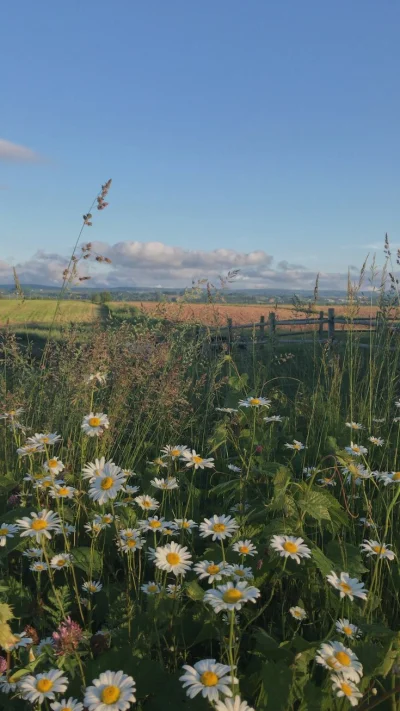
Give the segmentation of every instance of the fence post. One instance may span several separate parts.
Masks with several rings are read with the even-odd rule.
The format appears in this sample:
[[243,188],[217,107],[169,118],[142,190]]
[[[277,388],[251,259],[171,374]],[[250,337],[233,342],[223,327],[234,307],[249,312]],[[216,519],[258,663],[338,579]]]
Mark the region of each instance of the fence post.
[[334,339],[335,333],[335,309],[333,308],[329,308],[328,311],[328,338],[330,339]]
[[269,317],[269,322],[270,334],[271,336],[275,336],[276,326],[276,319],[275,312],[270,312]]
[[260,317],[260,328],[259,326],[260,334],[260,341],[263,343],[265,336],[265,317],[266,316],[262,315]]
[[321,340],[323,339],[324,323],[323,318],[324,320],[324,311],[320,311],[319,314],[319,327],[318,331],[319,335],[319,339]]
[[232,347],[233,335],[232,322],[232,318],[228,318],[227,320],[228,328],[228,353],[231,353]]

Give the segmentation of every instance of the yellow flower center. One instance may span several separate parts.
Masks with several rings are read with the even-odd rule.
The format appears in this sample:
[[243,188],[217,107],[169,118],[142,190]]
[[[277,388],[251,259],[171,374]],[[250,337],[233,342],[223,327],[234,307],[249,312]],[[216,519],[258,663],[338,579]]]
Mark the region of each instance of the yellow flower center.
[[383,554],[386,552],[386,548],[383,546],[379,546],[373,546],[372,549],[375,553],[379,554]]
[[212,530],[217,533],[221,533],[225,531],[226,527],[225,524],[221,523],[217,523],[213,525]]
[[351,696],[353,692],[351,687],[348,683],[344,682],[342,682],[341,685],[341,689],[346,696]]
[[91,584],[88,585],[88,590],[93,593],[97,591],[97,589],[95,585]]
[[219,678],[216,673],[215,673],[211,671],[206,671],[201,675],[200,680],[203,685],[207,687],[215,686],[219,683]]
[[300,618],[302,615],[300,611],[296,610],[294,612],[294,616],[298,618]]
[[193,462],[196,464],[200,464],[203,460],[203,458],[202,457],[198,455],[194,455],[193,458]]
[[172,552],[171,552],[167,554],[166,557],[167,562],[171,565],[177,565],[181,560],[181,558],[179,554]]
[[298,450],[298,451],[301,450],[301,445],[297,443],[296,442],[293,446],[293,449]]
[[212,564],[207,567],[207,573],[211,574],[212,575],[217,574],[220,570],[219,566],[214,564]]
[[259,398],[250,398],[250,401],[249,401],[252,406],[255,406],[260,404],[260,402]]
[[114,481],[112,477],[105,477],[102,481],[100,486],[102,490],[109,490],[113,485]]
[[290,541],[286,541],[283,545],[284,550],[289,553],[292,554],[297,553],[298,549],[298,545]]
[[88,422],[90,427],[99,427],[101,422],[100,418],[96,417],[91,417]]
[[353,448],[353,451],[358,453],[360,450],[360,449],[357,445],[353,445],[352,450]]
[[348,636],[352,636],[353,634],[353,632],[351,628],[352,627],[346,626],[343,627],[343,632]]
[[150,527],[153,529],[161,527],[161,522],[157,520],[152,520],[154,521],[150,521]]
[[56,565],[59,567],[63,567],[66,563],[67,562],[63,559],[60,559],[56,561]]
[[101,699],[104,704],[109,705],[115,704],[119,700],[121,693],[120,689],[114,685],[109,685],[104,688],[101,693]]
[[41,438],[42,443],[47,444],[48,444],[50,440],[48,436],[45,436]]
[[245,545],[239,547],[239,552],[244,555],[249,553],[249,547]]
[[128,548],[132,548],[136,547],[136,541],[133,539],[131,539],[127,541],[126,544],[128,547]]
[[132,538],[134,534],[130,531],[126,531],[126,534],[125,532],[124,537],[128,539],[128,538]]
[[157,592],[157,588],[158,589],[156,585],[154,584],[148,586],[148,592]]
[[16,411],[14,410],[10,410],[9,414],[10,416],[14,416],[16,413]]
[[190,523],[186,521],[183,521],[182,524],[182,528],[188,529],[189,527],[190,529]]
[[392,479],[393,481],[397,481],[400,480],[400,472],[394,472],[393,475]]
[[172,454],[170,455],[176,457],[180,455],[180,450],[176,448],[172,449],[170,453]]
[[43,519],[39,518],[32,520],[31,528],[36,531],[39,531],[47,528],[47,521]]
[[52,689],[53,685],[53,683],[50,679],[46,678],[41,678],[43,679],[38,680],[36,686],[36,688],[39,692],[44,693],[48,692]]
[[234,570],[235,575],[240,576],[240,577],[245,576],[245,572],[241,569],[240,570],[239,568]]
[[67,487],[60,487],[58,490],[58,494],[62,496],[64,496],[68,495],[69,491]]
[[351,593],[352,591],[352,590],[351,586],[344,582],[340,582],[339,585],[339,586],[345,594],[346,593]]
[[142,506],[145,508],[149,508],[151,506],[151,502],[147,500],[143,500],[142,502]]
[[335,657],[340,664],[347,667],[350,666],[351,662],[351,658],[350,657],[347,653],[342,651],[337,651],[339,652],[335,652]]
[[58,462],[57,459],[53,459],[55,458],[48,460],[48,465],[50,468],[54,468],[57,467]]
[[0,528],[0,535],[3,536],[8,534],[9,529],[7,528]]
[[224,602],[229,604],[233,604],[239,601],[243,596],[242,592],[236,588],[230,588],[224,592],[222,598]]
[[44,480],[42,481],[42,485],[44,488],[48,488],[52,486],[53,482],[50,480]]

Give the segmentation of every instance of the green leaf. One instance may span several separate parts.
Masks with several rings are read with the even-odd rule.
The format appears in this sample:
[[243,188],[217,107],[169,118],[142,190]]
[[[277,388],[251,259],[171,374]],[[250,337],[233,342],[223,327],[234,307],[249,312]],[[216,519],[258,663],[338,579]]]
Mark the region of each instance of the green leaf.
[[91,570],[93,574],[99,574],[102,569],[102,559],[100,553],[96,550],[91,551],[90,547],[79,547],[72,550],[73,559],[74,565],[82,570],[89,575],[89,571]]
[[198,601],[202,601],[206,592],[201,588],[197,580],[193,580],[186,586],[186,594],[193,600]]
[[334,570],[335,566],[333,562],[326,556],[321,549],[317,547],[313,547],[311,553],[314,560],[318,568],[324,577],[329,574]]
[[273,663],[275,662],[267,662],[263,664],[261,672],[262,685],[264,694],[264,709],[271,711],[286,711],[289,697],[293,674],[291,669],[283,662]]
[[217,495],[230,492],[236,490],[240,487],[240,480],[236,479],[221,483],[212,488],[209,492],[210,495]]

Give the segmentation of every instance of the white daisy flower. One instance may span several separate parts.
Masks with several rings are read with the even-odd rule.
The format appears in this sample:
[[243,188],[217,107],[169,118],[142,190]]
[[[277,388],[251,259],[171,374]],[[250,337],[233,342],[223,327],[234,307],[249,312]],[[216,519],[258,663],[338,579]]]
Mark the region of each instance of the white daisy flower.
[[236,514],[243,515],[248,511],[251,509],[250,504],[246,502],[239,502],[229,508],[230,512]]
[[17,418],[24,412],[24,408],[21,407],[16,409],[7,412],[3,412],[0,416],[0,420],[4,419],[8,419],[13,420]]
[[330,679],[333,684],[332,689],[337,692],[336,696],[340,698],[343,697],[347,699],[350,703],[352,707],[358,705],[359,700],[363,695],[352,681],[341,674],[332,674]]
[[248,705],[246,701],[242,701],[240,696],[236,695],[233,699],[225,698],[224,701],[220,700],[216,701],[215,707],[216,711],[254,711],[254,709]]
[[57,533],[62,534],[62,535],[67,537],[76,532],[76,528],[74,525],[65,523],[66,522],[62,522],[61,525],[60,531],[57,531]]
[[107,377],[107,373],[103,373],[100,371],[98,371],[92,374],[91,374],[86,378],[85,383],[85,384],[89,385],[90,384],[94,384],[105,385],[106,383]]
[[13,634],[14,640],[11,644],[7,644],[3,645],[4,650],[8,652],[13,651],[20,648],[24,648],[32,644],[33,640],[29,637],[25,635],[25,631],[21,633]]
[[371,443],[377,446],[383,446],[384,442],[384,439],[378,437],[372,436],[371,436],[368,438]]
[[48,565],[46,562],[40,561],[35,561],[35,562],[31,564],[29,569],[33,572],[39,573],[44,572],[48,570]]
[[229,414],[233,414],[238,412],[238,409],[234,408],[226,407],[216,407],[215,410],[218,411]]
[[337,483],[334,477],[334,476],[330,477],[324,477],[317,480],[319,484],[320,484],[325,487],[331,486],[336,486],[336,482]]
[[390,484],[399,484],[400,482],[400,471],[395,471],[391,472],[385,472],[381,473],[379,478],[384,484],[386,486]]
[[302,608],[298,606],[294,606],[289,609],[290,614],[297,620],[302,621],[307,618],[307,614],[305,610]]
[[23,552],[23,556],[32,559],[36,558],[40,558],[43,554],[43,552],[41,548],[30,548]]
[[175,599],[179,596],[182,590],[182,586],[179,584],[168,584],[166,588],[168,598],[169,597]]
[[304,467],[303,469],[303,473],[307,476],[305,477],[309,478],[318,472],[319,470],[317,467],[313,466],[309,467]]
[[50,475],[37,481],[34,485],[34,489],[39,490],[54,489],[55,486],[63,486],[64,482],[61,480],[55,479]]
[[171,522],[171,526],[176,529],[179,530],[185,530],[190,532],[196,527],[198,527],[198,524],[194,521],[193,520],[184,518],[182,519],[175,518],[173,522]]
[[99,581],[92,581],[94,580],[83,582],[82,589],[85,593],[94,594],[99,592],[102,590],[103,586]]
[[44,446],[38,443],[34,444],[27,444],[18,448],[17,449],[17,454],[21,457],[27,456],[31,456],[36,453],[45,451],[44,450]]
[[170,522],[165,521],[164,517],[159,517],[156,515],[143,520],[139,520],[138,524],[141,530],[145,532],[150,531],[162,533],[165,528],[167,528],[171,526]]
[[39,514],[31,512],[31,518],[25,517],[16,521],[16,523],[22,531],[19,536],[24,537],[29,536],[35,538],[38,543],[41,543],[43,537],[51,540],[51,532],[57,533],[60,531],[61,521],[58,515],[50,510],[43,509]]
[[233,668],[227,665],[216,663],[216,659],[206,659],[195,663],[193,667],[188,665],[183,666],[185,673],[179,678],[183,685],[189,698],[195,698],[200,692],[203,698],[207,698],[211,702],[216,702],[221,694],[228,697],[232,697],[231,685],[239,683],[237,678],[233,676]]
[[156,567],[167,572],[171,572],[176,576],[180,575],[185,576],[192,564],[192,557],[187,547],[183,547],[175,542],[173,541],[163,547],[157,547],[156,552],[155,563]]
[[269,407],[271,404],[271,400],[267,399],[263,397],[247,397],[249,398],[239,400],[238,406],[243,407],[251,407],[255,408],[262,407]]
[[246,567],[241,564],[236,565],[232,564],[229,566],[230,571],[229,572],[230,576],[234,576],[234,580],[249,580],[254,578],[253,570],[249,567]]
[[54,711],[83,711],[84,707],[82,703],[78,702],[77,700],[72,697],[68,698],[70,699],[65,699],[60,702],[54,702],[50,704],[50,708]]
[[13,524],[9,524],[3,523],[0,527],[0,547],[6,546],[7,538],[13,538],[15,534],[19,530],[17,525]]
[[347,467],[343,467],[342,472],[346,477],[347,483],[354,483],[358,486],[365,480],[372,478],[372,473],[362,464],[349,463]]
[[90,711],[126,711],[136,700],[135,694],[136,688],[136,684],[132,677],[120,671],[115,672],[111,671],[107,671],[100,674],[98,679],[93,680],[93,686],[86,687],[83,704]]
[[284,535],[282,536],[274,535],[271,540],[271,547],[282,557],[289,557],[294,560],[299,564],[301,558],[311,558],[311,551],[302,538],[298,538],[291,536]]
[[94,518],[95,523],[100,523],[104,527],[109,528],[113,522],[114,518],[112,514],[107,513],[105,514],[96,514]]
[[37,444],[44,445],[48,446],[53,445],[61,441],[61,436],[56,433],[36,433],[27,439],[27,443]]
[[303,450],[307,448],[303,443],[294,439],[292,443],[285,443],[284,446],[285,448],[293,450],[297,452]]
[[167,490],[173,490],[179,488],[179,486],[176,477],[170,477],[166,478],[155,478],[149,482],[154,487],[158,489]]
[[363,543],[360,545],[361,551],[367,554],[367,558],[375,555],[388,560],[392,560],[396,557],[394,552],[389,548],[390,544],[384,545],[375,540],[369,540],[365,539]]
[[50,565],[52,569],[58,569],[58,570],[69,567],[72,561],[72,555],[70,554],[65,553],[56,555],[51,558]]
[[255,603],[260,594],[259,589],[253,586],[248,585],[247,581],[243,581],[236,582],[228,582],[222,585],[218,585],[215,589],[210,589],[206,591],[203,599],[204,603],[210,603],[216,613],[222,610],[240,610],[243,605],[247,602],[251,602]]
[[381,423],[385,422],[385,419],[387,418],[372,418],[372,421],[376,423]]
[[[136,494],[138,492],[140,488],[139,486],[133,486],[125,484],[124,489],[124,490],[127,494],[132,495]],[[123,473],[125,477],[125,473],[123,471]]]
[[204,519],[199,528],[200,532],[200,537],[205,537],[212,536],[213,541],[217,540],[219,541],[232,536],[239,527],[235,519],[230,516],[219,515],[213,515],[213,517],[209,519]]
[[360,456],[366,454],[367,454],[368,450],[364,446],[356,444],[352,442],[350,446],[346,446],[345,449],[348,453],[356,456]]
[[57,484],[51,489],[50,493],[53,498],[60,499],[71,499],[74,497],[76,490],[74,487],[68,486],[64,484]]
[[253,557],[258,552],[256,548],[249,538],[245,540],[240,540],[232,545],[232,550],[238,553],[242,556],[249,556]]
[[141,590],[146,594],[149,595],[153,595],[161,593],[161,589],[157,582],[152,581],[147,583],[146,583],[141,586]]
[[361,517],[359,520],[359,524],[367,528],[377,528],[377,527],[373,520],[370,518]]
[[329,583],[336,589],[340,591],[340,599],[348,596],[352,602],[355,597],[366,600],[368,591],[364,589],[364,584],[356,578],[350,578],[348,573],[344,572],[340,572],[340,579],[333,570],[331,574],[326,576]]
[[85,434],[92,437],[95,436],[99,436],[103,434],[104,430],[109,428],[109,420],[106,414],[102,413],[94,413],[92,412],[88,415],[84,416],[81,428]]
[[91,481],[88,494],[91,499],[95,501],[100,505],[103,505],[109,501],[115,499],[118,493],[123,487],[125,479],[119,469],[113,465],[109,468],[106,464],[101,475],[94,480]]
[[334,641],[329,643],[323,643],[317,652],[316,661],[331,672],[337,672],[341,674],[346,678],[356,683],[358,683],[363,675],[363,667],[355,654],[351,649],[344,646],[341,642]]
[[84,525],[84,529],[90,534],[94,537],[99,535],[101,531],[105,528],[105,526],[102,522],[97,520],[92,520],[94,521],[89,522]]
[[235,473],[239,473],[243,470],[241,468],[233,464],[228,464],[227,467],[230,470]]
[[39,656],[48,649],[49,650],[53,648],[55,643],[53,638],[52,637],[48,637],[43,639],[42,639],[36,647],[36,655]]
[[220,581],[225,577],[229,576],[230,572],[230,568],[226,562],[214,563],[216,562],[206,560],[195,564],[193,569],[198,575],[198,579],[200,580],[208,577],[208,583],[210,584],[216,581]]
[[400,399],[396,401],[394,402],[396,403],[394,403],[397,408],[400,408]]
[[63,676],[63,671],[56,669],[52,669],[47,672],[34,675],[27,675],[21,680],[18,686],[23,699],[33,703],[43,704],[46,699],[55,700],[55,693],[63,693],[67,690],[68,682],[67,677]]
[[168,467],[168,463],[161,457],[157,457],[153,460],[147,462],[148,465],[153,466],[159,468],[166,468]]
[[[96,458],[94,462],[88,463],[85,466],[82,471],[82,477],[90,481],[101,475],[105,466],[105,458],[104,456],[99,459]],[[110,465],[114,463],[110,461],[106,463]]]
[[45,462],[43,466],[44,469],[49,472],[53,475],[56,475],[62,472],[65,468],[63,462],[57,457],[53,457]]
[[204,458],[200,455],[194,450],[186,450],[182,455],[181,460],[186,463],[186,468],[194,467],[195,470],[207,468],[214,468],[214,458]]
[[353,422],[347,422],[345,423],[346,427],[347,427],[353,430],[363,430],[364,428],[364,427],[361,423]]
[[181,445],[168,445],[163,447],[161,451],[163,457],[167,457],[174,461],[178,459],[183,456],[185,452],[189,452],[188,447]]
[[140,531],[132,529],[126,529],[129,530],[129,535],[125,537],[120,531],[120,537],[117,542],[117,545],[120,550],[125,553],[133,553],[137,550],[142,549],[145,543],[145,539],[140,536]]
[[394,419],[393,417],[393,422],[396,423],[400,422],[400,417],[395,417]]
[[135,501],[139,506],[143,510],[151,511],[157,509],[160,505],[158,501],[154,498],[148,495],[141,495],[137,497],[136,496]]
[[356,639],[362,636],[362,632],[361,632],[360,628],[353,624],[351,624],[349,620],[345,618],[341,618],[335,623],[336,631],[342,634],[351,639]]

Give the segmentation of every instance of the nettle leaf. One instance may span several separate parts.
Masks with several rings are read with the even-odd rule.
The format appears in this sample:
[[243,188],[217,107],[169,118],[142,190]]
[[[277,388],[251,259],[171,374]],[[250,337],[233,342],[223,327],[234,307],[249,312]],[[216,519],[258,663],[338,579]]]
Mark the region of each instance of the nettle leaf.
[[88,547],[79,547],[73,549],[71,552],[73,556],[74,565],[82,570],[89,575],[89,571],[92,571],[92,574],[99,574],[102,569],[102,558],[99,552],[94,549],[93,551]]
[[246,388],[248,381],[249,376],[246,372],[240,375],[236,375],[229,377],[228,382],[230,386],[234,391],[238,392],[242,392]]
[[324,577],[329,574],[334,570],[335,566],[332,560],[331,560],[325,555],[321,549],[317,547],[313,547],[311,552],[313,560],[314,560],[318,568]]
[[261,671],[261,676],[264,701],[258,708],[263,708],[269,711],[286,711],[291,687],[293,672],[285,662],[267,662],[263,664]]
[[318,521],[325,520],[331,520],[330,514],[324,498],[321,494],[321,492],[310,489],[303,498],[298,499],[297,503],[300,509],[305,513]]
[[326,552],[329,557],[334,563],[336,568],[348,572],[351,576],[359,578],[367,571],[363,563],[360,550],[358,547],[348,543],[340,543],[336,539],[328,543],[326,547]]
[[202,601],[206,592],[202,589],[197,580],[192,580],[185,588],[187,596],[193,600],[198,601]]

